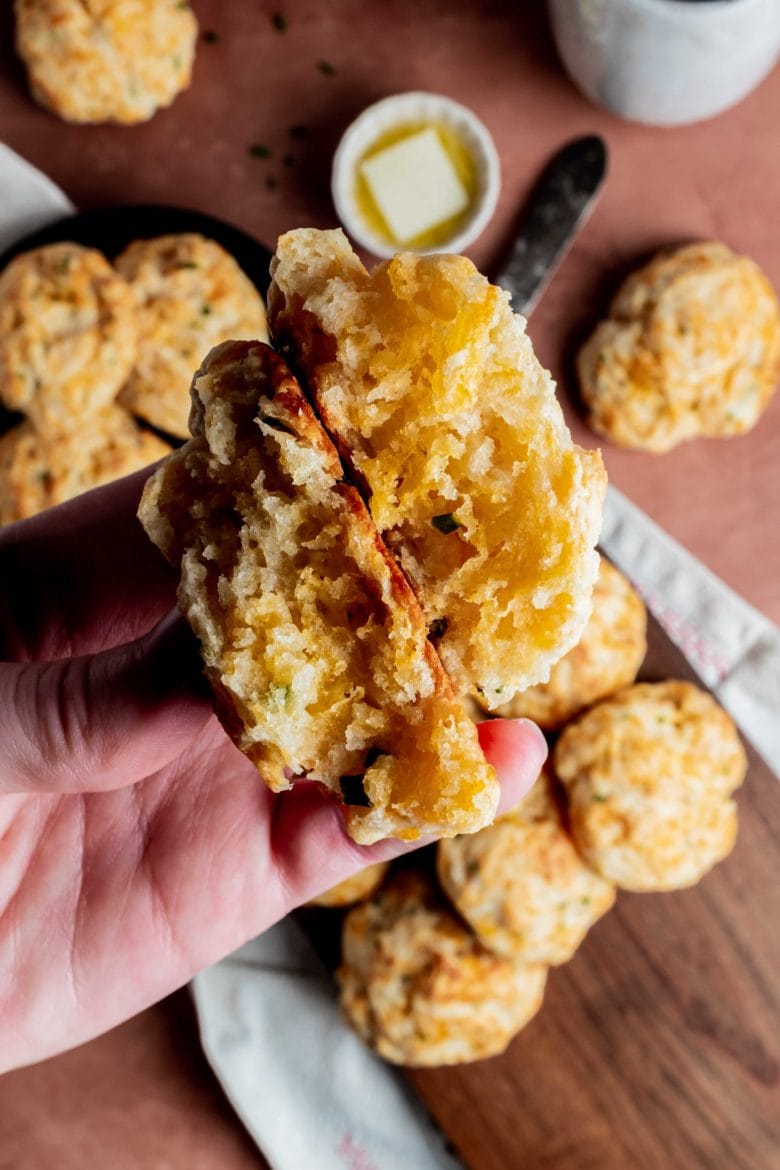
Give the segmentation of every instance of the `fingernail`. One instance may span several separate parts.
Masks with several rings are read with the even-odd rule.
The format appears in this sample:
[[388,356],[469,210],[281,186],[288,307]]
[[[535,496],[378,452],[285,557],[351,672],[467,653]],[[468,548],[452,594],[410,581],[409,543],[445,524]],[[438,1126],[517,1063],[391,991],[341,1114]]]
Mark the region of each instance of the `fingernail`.
[[546,759],[549,753],[549,746],[546,737],[538,725],[531,720],[526,718],[514,718],[513,722],[523,727],[533,734],[536,739],[543,754],[542,758],[542,762]]

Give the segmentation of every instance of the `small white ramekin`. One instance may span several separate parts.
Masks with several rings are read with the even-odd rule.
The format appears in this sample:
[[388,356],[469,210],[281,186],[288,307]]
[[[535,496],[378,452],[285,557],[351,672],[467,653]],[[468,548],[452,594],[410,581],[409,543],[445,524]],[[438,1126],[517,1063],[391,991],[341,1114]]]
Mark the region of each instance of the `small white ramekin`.
[[[364,248],[378,257],[389,258],[400,250],[427,252],[461,252],[479,236],[493,215],[500,189],[500,163],[492,137],[487,129],[471,110],[445,96],[426,92],[408,92],[391,96],[366,108],[346,130],[334,155],[331,182],[332,195],[338,217],[347,233]],[[390,245],[372,231],[361,215],[356,199],[357,166],[364,153],[384,133],[399,125],[419,122],[443,123],[458,134],[474,159],[478,185],[471,207],[456,233],[435,248],[413,249]]]

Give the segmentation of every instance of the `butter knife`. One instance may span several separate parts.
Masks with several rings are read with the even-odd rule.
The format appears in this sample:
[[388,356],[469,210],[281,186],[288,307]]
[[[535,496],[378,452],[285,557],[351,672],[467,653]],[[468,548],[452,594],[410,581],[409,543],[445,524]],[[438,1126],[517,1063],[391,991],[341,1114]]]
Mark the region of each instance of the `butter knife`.
[[521,214],[516,236],[495,277],[495,282],[510,292],[514,310],[527,316],[532,311],[575,236],[593,209],[607,173],[607,146],[602,138],[592,135],[574,140],[563,147],[551,160],[542,174]]

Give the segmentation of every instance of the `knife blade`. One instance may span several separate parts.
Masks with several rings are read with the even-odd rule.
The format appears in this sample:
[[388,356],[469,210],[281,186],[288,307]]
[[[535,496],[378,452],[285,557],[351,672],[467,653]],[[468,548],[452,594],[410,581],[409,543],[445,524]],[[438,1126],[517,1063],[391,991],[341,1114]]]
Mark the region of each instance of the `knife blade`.
[[591,135],[571,141],[557,153],[545,168],[521,214],[516,236],[495,277],[495,282],[510,292],[514,310],[529,316],[578,231],[592,211],[607,173],[607,145],[600,136]]

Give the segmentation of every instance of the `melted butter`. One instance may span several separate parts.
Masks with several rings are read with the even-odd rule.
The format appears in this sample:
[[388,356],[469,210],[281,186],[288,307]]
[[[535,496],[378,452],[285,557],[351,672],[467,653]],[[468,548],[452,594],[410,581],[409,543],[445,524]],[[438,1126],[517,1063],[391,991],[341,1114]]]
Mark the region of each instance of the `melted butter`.
[[393,145],[423,130],[431,128],[435,130],[469,198],[469,205],[462,212],[443,221],[426,231],[404,242],[403,248],[410,251],[434,249],[443,245],[456,233],[469,214],[477,189],[477,169],[472,155],[459,135],[450,126],[439,122],[416,121],[403,123],[386,131],[375,140],[359,159],[356,166],[356,202],[359,213],[373,234],[391,247],[399,246],[399,242],[391,232],[371,193],[370,188],[360,172],[361,163]]

